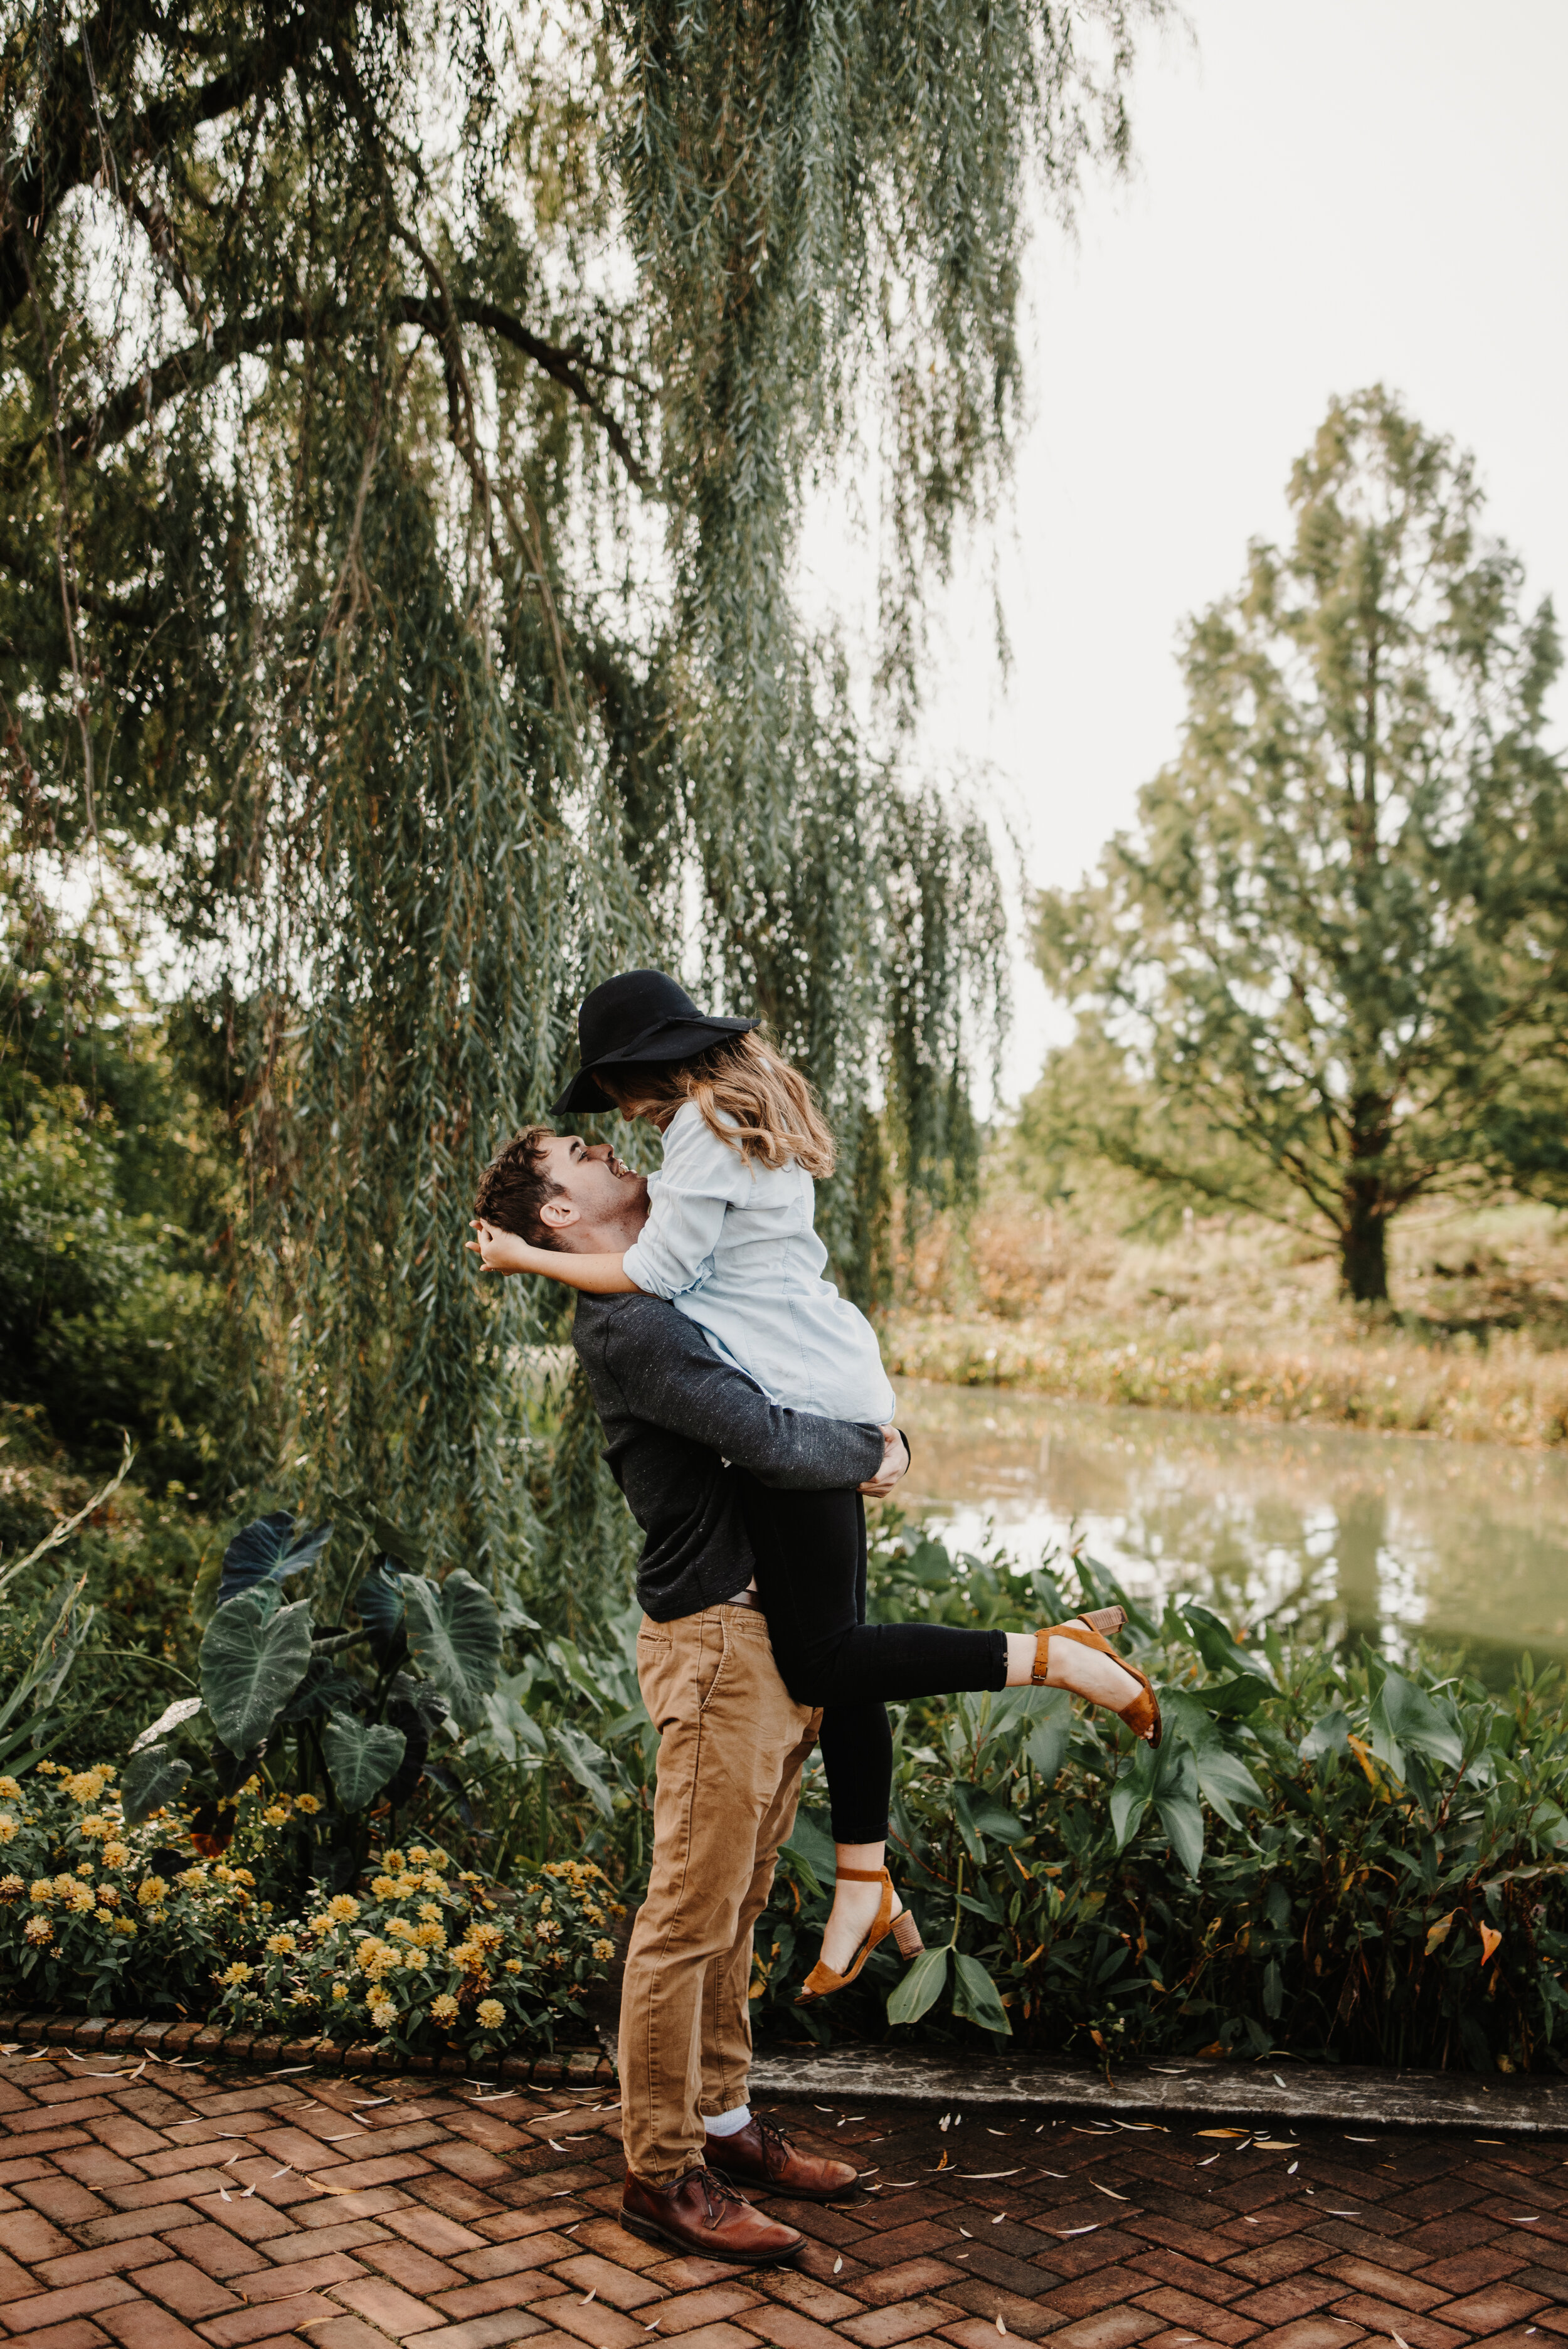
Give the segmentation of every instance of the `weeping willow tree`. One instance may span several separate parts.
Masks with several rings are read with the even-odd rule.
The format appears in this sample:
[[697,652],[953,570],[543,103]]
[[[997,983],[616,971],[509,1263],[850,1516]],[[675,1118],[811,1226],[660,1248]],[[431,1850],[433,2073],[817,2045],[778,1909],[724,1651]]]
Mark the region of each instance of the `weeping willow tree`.
[[1068,212],[1089,160],[1122,160],[1132,34],[1154,0],[941,0],[931,7],[496,0],[20,0],[0,47],[0,706],[13,874],[110,869],[181,957],[201,1021],[235,1073],[249,1206],[232,1254],[236,1299],[281,1340],[259,1354],[247,1418],[273,1463],[377,1485],[434,1533],[492,1549],[528,1530],[504,1362],[531,1330],[526,1296],[476,1297],[460,1238],[474,1172],[507,1129],[548,1101],[571,1055],[571,1013],[582,991],[626,958],[700,959],[716,995],[757,1007],[817,1078],[847,1147],[830,1233],[851,1277],[870,1281],[884,1150],[910,1195],[938,1195],[965,1157],[970,1073],[999,1008],[1003,923],[984,830],[867,741],[836,654],[801,622],[793,554],[812,486],[875,460],[882,490],[882,670],[891,709],[911,706],[928,587],[1005,477],[1019,401],[1018,281],[1032,190]]

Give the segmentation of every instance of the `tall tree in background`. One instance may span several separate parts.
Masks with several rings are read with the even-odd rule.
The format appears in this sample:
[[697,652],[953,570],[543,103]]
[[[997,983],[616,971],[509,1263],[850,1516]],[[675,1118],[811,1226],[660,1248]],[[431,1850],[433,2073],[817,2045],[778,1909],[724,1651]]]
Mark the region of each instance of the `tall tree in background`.
[[880,439],[887,513],[883,666],[913,678],[923,589],[1006,472],[1017,401],[1016,297],[1030,186],[1068,208],[1087,158],[1122,159],[1130,29],[1159,0],[949,0],[912,14],[862,0],[779,8],[758,0],[23,0],[0,38],[0,730],[13,821],[6,851],[35,928],[72,864],[154,909],[204,990],[207,1022],[241,1079],[251,1203],[233,1275],[287,1346],[258,1360],[255,1423],[322,1477],[370,1477],[428,1523],[493,1545],[527,1537],[500,1364],[534,1327],[524,1295],[491,1297],[481,1346],[460,1226],[475,1169],[506,1128],[551,1098],[580,992],[620,961],[680,954],[694,905],[712,988],[760,1009],[816,1077],[848,1148],[829,1234],[843,1265],[868,1249],[869,1100],[885,1084],[905,1188],[936,1191],[966,1146],[968,1069],[999,998],[1002,921],[984,832],[875,757],[851,720],[841,670],[794,608],[794,542],[809,485]]
[[1543,702],[1562,659],[1550,604],[1524,612],[1522,564],[1477,528],[1481,499],[1471,463],[1378,388],[1335,404],[1289,483],[1296,533],[1288,551],[1253,544],[1243,589],[1191,625],[1183,657],[1190,710],[1180,757],[1142,791],[1137,828],[1113,841],[1095,883],[1041,899],[1036,939],[1042,971],[1087,1016],[1086,1046],[1119,1045],[1139,1086],[1109,1113],[1079,1096],[1079,1140],[1141,1173],[1289,1220],[1290,1193],[1334,1232],[1350,1298],[1385,1299],[1388,1222],[1416,1197],[1484,1183],[1558,1185],[1568,1170],[1568,805],[1562,767],[1542,744]]

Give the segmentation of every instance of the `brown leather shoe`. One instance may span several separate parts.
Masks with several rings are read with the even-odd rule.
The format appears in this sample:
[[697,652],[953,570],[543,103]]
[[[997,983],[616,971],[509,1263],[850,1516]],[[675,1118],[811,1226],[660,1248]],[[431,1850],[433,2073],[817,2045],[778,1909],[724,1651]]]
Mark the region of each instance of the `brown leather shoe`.
[[826,2201],[841,2198],[854,2189],[858,2174],[851,2163],[805,2152],[791,2143],[783,2129],[774,2122],[754,2116],[743,2129],[725,2137],[707,2137],[707,2151],[710,2166],[729,2181],[801,2199]]
[[776,2264],[791,2258],[802,2247],[803,2238],[797,2230],[765,2217],[709,2170],[696,2168],[666,2188],[658,2188],[629,2173],[624,2183],[621,2227],[645,2240],[665,2242],[694,2256],[740,2264]]

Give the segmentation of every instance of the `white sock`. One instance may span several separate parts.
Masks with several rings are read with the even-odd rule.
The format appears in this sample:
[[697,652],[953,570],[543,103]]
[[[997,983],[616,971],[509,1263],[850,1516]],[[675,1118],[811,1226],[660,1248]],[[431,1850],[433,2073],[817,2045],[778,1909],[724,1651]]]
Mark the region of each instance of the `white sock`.
[[726,2138],[739,2133],[749,2124],[751,2117],[748,2105],[745,2104],[717,2116],[704,2116],[704,2127],[707,2136]]

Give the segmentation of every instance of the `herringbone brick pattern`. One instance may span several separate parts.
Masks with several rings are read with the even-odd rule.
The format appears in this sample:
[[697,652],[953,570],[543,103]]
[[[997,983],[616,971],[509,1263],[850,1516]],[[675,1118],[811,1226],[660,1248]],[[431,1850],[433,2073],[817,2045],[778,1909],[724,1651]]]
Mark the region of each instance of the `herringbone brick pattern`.
[[655,2335],[707,2349],[993,2349],[1003,2333],[1064,2349],[1342,2348],[1367,2339],[1410,2349],[1568,2341],[1568,2145],[1304,2132],[1298,2142],[972,2111],[939,2118],[894,2108],[783,2110],[786,2122],[858,2161],[861,2189],[833,2207],[769,2203],[809,2237],[794,2267],[758,2272],[668,2256],[617,2227],[621,2168],[614,2089],[546,2090],[276,2072],[243,2075],[191,2064],[50,2052],[0,2061],[0,2336],[3,2349],[652,2349]]

